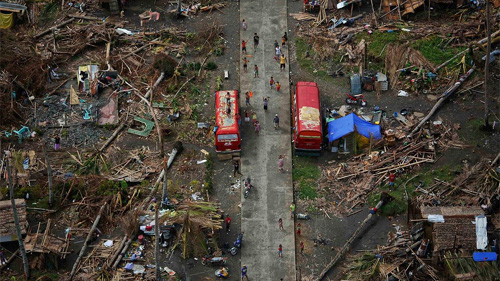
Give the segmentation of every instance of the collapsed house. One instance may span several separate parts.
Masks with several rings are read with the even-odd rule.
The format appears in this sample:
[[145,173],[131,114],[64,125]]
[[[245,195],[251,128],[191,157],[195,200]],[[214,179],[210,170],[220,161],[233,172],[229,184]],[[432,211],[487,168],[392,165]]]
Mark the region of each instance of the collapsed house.
[[[0,243],[4,242],[17,241],[18,239],[16,228],[14,220],[14,214],[10,200],[0,201]],[[25,235],[27,230],[28,222],[26,218],[26,203],[24,199],[15,199],[15,202],[19,219],[19,223],[21,228],[21,234]]]

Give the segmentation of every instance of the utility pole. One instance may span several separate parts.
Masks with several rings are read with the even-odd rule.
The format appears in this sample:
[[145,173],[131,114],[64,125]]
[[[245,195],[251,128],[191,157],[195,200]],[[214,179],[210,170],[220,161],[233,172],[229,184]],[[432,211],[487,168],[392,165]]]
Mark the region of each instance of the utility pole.
[[486,21],[487,43],[487,51],[485,63],[485,67],[484,96],[484,126],[486,129],[490,128],[489,121],[489,109],[488,105],[489,91],[488,87],[489,75],[490,54],[491,52],[491,36],[490,13],[490,5],[489,0],[487,0],[486,3]]
[[163,171],[164,172],[163,177],[163,184],[161,201],[161,205],[162,207],[165,203],[166,205],[167,191],[167,183],[168,185],[167,178],[167,159],[165,156],[164,160]]
[[48,179],[49,191],[49,203],[48,201],[49,206],[52,206],[53,204],[53,183],[52,172],[50,162],[46,148],[46,144],[45,141],[42,141],[42,147],[45,158],[45,163],[46,161]]
[[14,189],[12,181],[12,177],[11,168],[7,158],[5,161],[6,163],[8,175],[8,182],[10,193],[10,197],[12,206],[15,225],[18,239],[19,247],[22,256],[24,272],[25,276],[25,280],[28,280],[30,276],[29,268],[29,264],[25,249],[23,240],[22,235],[17,209],[14,196]]
[[182,15],[181,14],[181,10],[182,0],[178,0],[177,13],[178,16]]
[[160,226],[158,220],[158,210],[159,206],[156,202],[155,209],[155,255],[156,269],[155,267],[156,273],[156,279],[157,281],[161,281],[162,279],[161,273],[159,265],[160,255],[159,236],[159,230]]

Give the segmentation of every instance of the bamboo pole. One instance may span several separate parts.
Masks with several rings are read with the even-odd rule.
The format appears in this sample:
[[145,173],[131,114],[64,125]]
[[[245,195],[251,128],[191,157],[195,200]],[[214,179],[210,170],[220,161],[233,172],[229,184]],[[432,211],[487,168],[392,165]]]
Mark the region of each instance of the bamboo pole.
[[489,121],[489,112],[488,107],[489,101],[488,103],[489,93],[488,82],[490,74],[490,70],[489,63],[490,65],[491,47],[491,35],[490,12],[490,1],[488,0],[486,2],[486,21],[487,43],[487,50],[485,63],[484,94],[484,128],[490,128]]
[[14,196],[14,187],[12,181],[12,176],[10,164],[7,158],[5,161],[7,167],[8,177],[8,182],[11,202],[13,210],[13,214],[19,247],[21,254],[23,262],[24,276],[25,280],[29,280],[30,275],[28,258],[27,257],[22,235],[17,209]]
[[105,203],[100,209],[98,214],[85,240],[78,256],[73,266],[70,276],[69,280],[71,281],[76,273],[76,270],[78,266],[80,261],[82,258],[85,251],[87,247],[88,242],[92,236],[93,233],[97,227],[104,209],[106,207],[107,203]]
[[59,24],[49,28],[41,32],[34,36],[35,40],[36,39],[50,32],[54,29],[58,28],[70,23],[76,19],[72,17],[72,18],[69,19]]
[[50,163],[50,160],[47,152],[46,145],[45,141],[42,141],[42,148],[45,158],[45,163],[46,161],[48,179],[49,195],[49,203],[48,201],[49,206],[52,206],[53,204],[53,184],[52,171]]

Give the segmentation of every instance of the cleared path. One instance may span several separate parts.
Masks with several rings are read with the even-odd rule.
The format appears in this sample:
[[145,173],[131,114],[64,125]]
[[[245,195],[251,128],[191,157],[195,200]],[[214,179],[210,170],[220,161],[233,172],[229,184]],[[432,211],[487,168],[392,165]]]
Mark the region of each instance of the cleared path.
[[[248,25],[247,31],[242,31],[240,22],[240,40],[247,40],[247,50],[249,62],[247,74],[243,70],[242,62],[240,59],[240,83],[242,116],[245,109],[254,110],[261,125],[260,135],[255,134],[252,124],[243,122],[242,171],[244,178],[250,176],[255,187],[246,200],[242,195],[242,210],[241,227],[244,234],[241,256],[241,264],[248,266],[248,275],[251,280],[296,280],[295,271],[295,258],[294,225],[290,215],[289,207],[293,199],[291,164],[290,105],[290,95],[288,61],[284,72],[280,72],[280,64],[273,59],[275,51],[273,46],[276,39],[281,47],[281,38],[287,30],[287,2],[283,0],[268,1],[256,0],[240,0],[240,21],[245,19]],[[251,91],[255,94],[251,100],[252,107],[245,108],[244,95],[245,91]],[[269,82],[271,76],[282,84],[280,92],[270,89]],[[278,158],[280,154],[286,155],[283,174],[278,171]],[[275,113],[279,115],[281,128],[276,131],[272,125]],[[254,53],[253,49],[253,34],[256,32],[260,38],[260,44]],[[268,112],[264,112],[262,98],[270,96]],[[254,78],[253,70],[256,63],[259,68],[259,78]],[[278,229],[278,220],[281,216],[284,223],[284,231]],[[283,257],[278,259],[278,247],[281,243],[283,247]],[[282,49],[288,59],[288,46]],[[241,59],[246,55],[241,53]]]

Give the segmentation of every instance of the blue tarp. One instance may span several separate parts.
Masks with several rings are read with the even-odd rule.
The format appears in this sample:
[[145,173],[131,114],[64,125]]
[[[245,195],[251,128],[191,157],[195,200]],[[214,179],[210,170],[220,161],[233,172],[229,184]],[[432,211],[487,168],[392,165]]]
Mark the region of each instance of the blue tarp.
[[493,252],[475,252],[474,251],[473,256],[474,261],[479,262],[492,261],[496,261],[497,259],[497,254]]
[[328,123],[328,136],[330,142],[340,138],[355,131],[367,138],[373,137],[375,139],[381,139],[380,126],[376,125],[362,119],[354,113],[352,113],[346,116],[332,121]]

